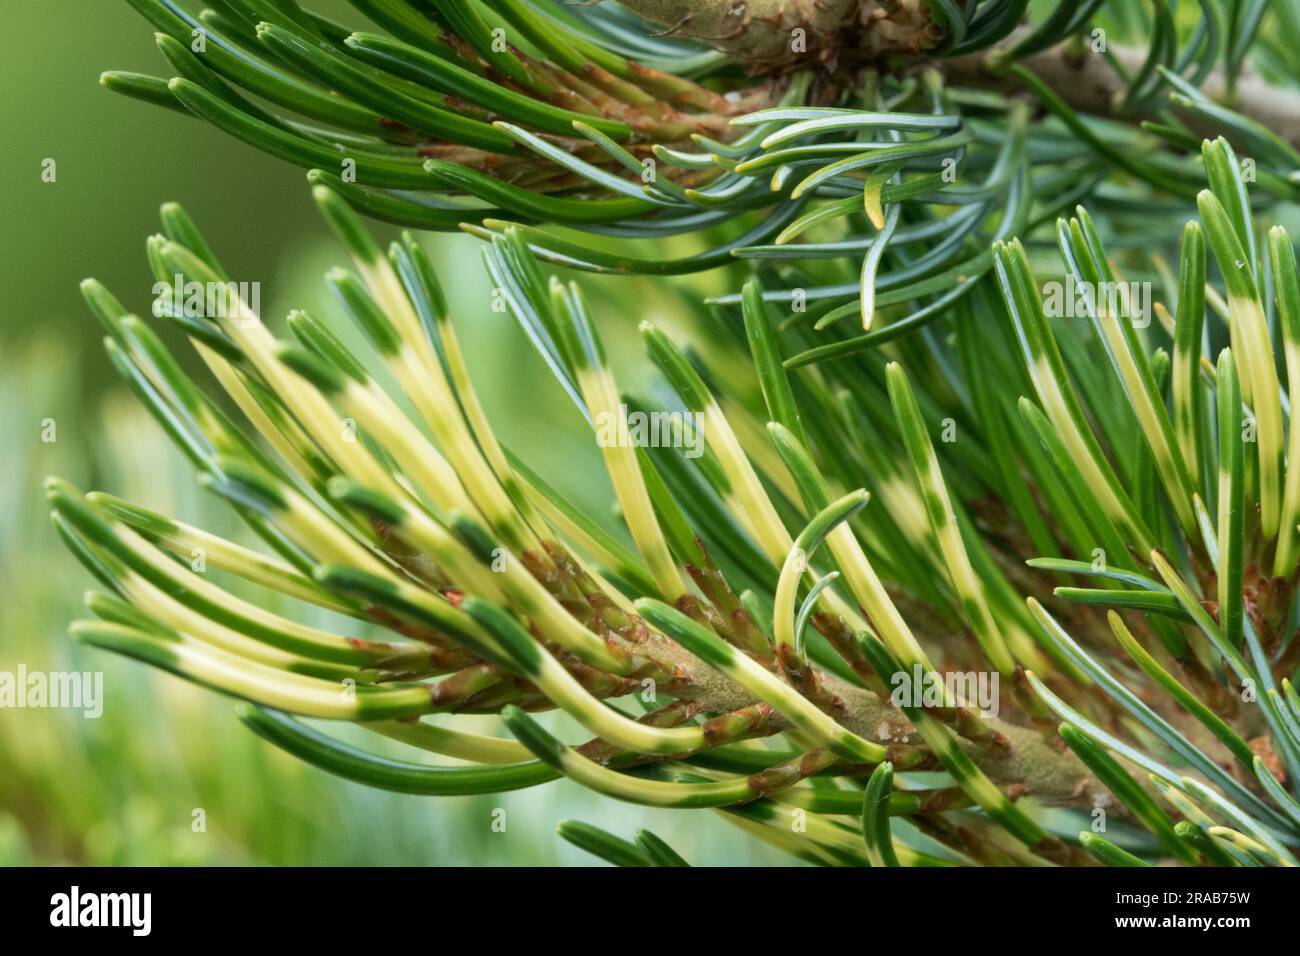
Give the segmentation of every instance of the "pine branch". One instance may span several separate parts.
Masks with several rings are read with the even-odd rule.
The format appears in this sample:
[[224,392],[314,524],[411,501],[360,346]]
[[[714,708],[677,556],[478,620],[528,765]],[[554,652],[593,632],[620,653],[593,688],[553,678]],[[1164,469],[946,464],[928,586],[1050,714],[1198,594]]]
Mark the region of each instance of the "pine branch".
[[[1158,119],[1161,111],[1155,104],[1140,110],[1126,110],[1123,103],[1130,87],[1125,78],[1135,75],[1145,63],[1149,51],[1113,43],[1107,53],[1093,50],[1088,43],[1065,42],[1017,61],[1079,113],[1134,122]],[[1198,88],[1207,100],[1234,109],[1246,118],[1279,137],[1294,148],[1300,149],[1300,91],[1272,84],[1250,71],[1237,78],[1230,89],[1228,75],[1222,67],[1209,72]],[[1007,95],[1025,91],[1023,86],[1005,72],[1005,49],[1014,47],[1015,35],[1006,47],[945,59],[931,65],[941,70],[950,83],[971,86]],[[1222,125],[1209,117],[1179,110],[1178,115],[1198,138],[1218,135]]]

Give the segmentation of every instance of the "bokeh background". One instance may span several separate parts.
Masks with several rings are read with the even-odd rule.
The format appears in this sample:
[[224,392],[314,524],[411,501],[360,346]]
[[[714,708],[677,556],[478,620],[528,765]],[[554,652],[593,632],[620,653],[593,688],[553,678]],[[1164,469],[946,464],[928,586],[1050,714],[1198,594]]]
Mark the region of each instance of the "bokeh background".
[[[74,645],[65,635],[92,580],[60,547],[48,519],[40,484],[47,473],[113,492],[220,533],[241,534],[225,507],[197,487],[190,469],[115,377],[100,345],[100,328],[81,301],[77,283],[90,274],[104,282],[130,309],[147,315],[152,283],[143,252],[161,201],[181,201],[235,277],[261,283],[263,311],[273,321],[294,306],[336,316],[319,277],[347,260],[316,216],[302,172],[253,151],[196,121],[109,94],[97,82],[103,68],[167,74],[148,25],[122,0],[43,0],[5,3],[6,30],[0,31],[0,89],[5,90],[0,140],[0,555],[0,671],[103,671],[106,700],[101,719],[61,710],[0,709],[0,864],[353,864],[358,865],[589,864],[597,861],[557,839],[553,829],[562,818],[583,819],[626,837],[647,825],[696,863],[743,865],[786,862],[710,814],[648,810],[602,799],[563,781],[513,795],[435,800],[374,791],[331,777],[270,748],[235,720],[232,702],[108,654]],[[598,515],[609,515],[609,490],[579,419],[507,316],[493,312],[475,241],[463,236],[422,236],[445,282],[483,400],[503,439],[551,482]],[[637,319],[672,319],[654,287],[625,282],[595,290],[615,353],[630,354]],[[314,9],[348,23],[365,22],[344,0],[313,0]],[[490,826],[497,806],[506,809],[505,833]],[[42,163],[55,161],[56,181],[42,182]],[[482,732],[503,732],[492,718],[477,718]],[[45,420],[55,422],[55,441],[41,441]],[[202,809],[207,830],[193,832],[194,811]],[[392,743],[393,755],[422,759]],[[167,340],[182,355],[188,348],[171,335]]]

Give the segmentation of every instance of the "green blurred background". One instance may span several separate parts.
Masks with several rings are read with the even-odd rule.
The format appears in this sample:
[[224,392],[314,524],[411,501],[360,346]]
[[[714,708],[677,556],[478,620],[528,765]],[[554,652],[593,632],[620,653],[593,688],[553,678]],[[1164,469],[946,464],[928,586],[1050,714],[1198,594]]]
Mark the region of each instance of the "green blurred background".
[[[141,666],[72,644],[64,632],[92,581],[61,548],[48,522],[40,483],[47,473],[113,492],[220,533],[241,534],[224,507],[198,489],[189,467],[115,378],[100,346],[100,329],[81,301],[77,283],[90,274],[101,280],[131,309],[147,316],[153,283],[144,258],[144,238],[156,230],[159,203],[179,200],[194,216],[234,277],[261,283],[263,313],[273,321],[294,306],[336,316],[319,278],[327,267],[347,262],[317,217],[302,172],[255,152],[199,122],[112,95],[97,85],[101,69],[128,69],[167,75],[148,26],[123,0],[46,0],[6,4],[6,28],[0,35],[0,89],[6,90],[0,156],[3,310],[0,321],[0,671],[103,670],[106,702],[101,719],[86,719],[77,711],[0,709],[0,864],[587,864],[595,861],[553,835],[559,820],[578,817],[625,836],[648,825],[696,863],[749,865],[784,861],[710,814],[647,810],[602,799],[564,782],[501,797],[435,800],[378,792],[339,780],[295,761],[253,737],[234,717],[232,703]],[[503,439],[552,482],[599,514],[608,513],[609,490],[582,424],[506,315],[491,312],[475,239],[427,235],[424,240],[445,282],[484,402]],[[608,308],[635,301],[613,332],[615,354],[631,348],[636,321],[672,309],[649,287],[624,285],[600,297]],[[351,25],[365,23],[343,0],[314,0],[314,8]],[[496,807],[506,809],[506,832],[491,829]],[[482,732],[503,732],[492,718],[473,718]],[[46,159],[56,162],[56,181],[41,181]],[[41,441],[45,420],[54,419],[56,441]],[[207,829],[195,833],[195,810],[202,810]],[[161,330],[180,355],[188,348]],[[421,759],[392,743],[393,755]]]

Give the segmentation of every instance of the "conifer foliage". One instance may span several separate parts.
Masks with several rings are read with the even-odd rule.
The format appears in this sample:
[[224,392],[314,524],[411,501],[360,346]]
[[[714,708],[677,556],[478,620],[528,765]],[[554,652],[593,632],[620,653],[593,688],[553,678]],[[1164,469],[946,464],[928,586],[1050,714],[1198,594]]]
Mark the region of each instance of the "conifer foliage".
[[[169,300],[157,320],[182,330],[220,390],[201,389],[155,331],[92,279],[83,286],[114,366],[194,465],[200,483],[229,502],[264,546],[239,544],[109,494],[48,482],[55,529],[100,584],[73,636],[240,699],[240,718],[270,743],[330,772],[378,787],[429,795],[507,792],[567,777],[608,797],[656,807],[713,809],[750,834],[810,863],[862,865],[1295,865],[1300,839],[1300,698],[1295,691],[1300,504],[1300,429],[1288,397],[1300,374],[1300,282],[1290,235],[1272,220],[1299,188],[1294,83],[1300,36],[1296,5],[1249,2],[1060,3],[1031,19],[1025,0],[568,4],[540,0],[351,0],[368,23],[357,33],[286,0],[214,0],[202,11],[173,0],[127,0],[154,26],[171,78],[108,72],[106,87],[183,112],[307,170],[313,198],[353,266],[328,273],[338,313],[267,322],[236,296],[218,311]],[[611,483],[621,526],[611,531],[500,442],[478,399],[437,274],[417,231],[461,229],[479,237],[491,284],[591,427]],[[674,300],[681,324],[639,330],[662,387],[630,395],[603,350],[601,331],[617,321],[584,298],[582,272],[637,275]],[[233,280],[183,209],[170,203],[146,249],[155,280],[229,289]],[[679,867],[688,857],[645,830],[630,840],[570,821],[560,835],[612,863]],[[414,749],[401,761],[344,742],[304,718],[350,722]],[[267,610],[235,579],[331,612],[329,628]],[[679,275],[722,269],[733,291],[705,301]],[[499,713],[501,735],[472,732],[435,715]],[[675,441],[643,441],[631,418],[673,424]],[[365,218],[407,228],[385,249]],[[355,323],[369,348],[350,348],[337,323]]]

